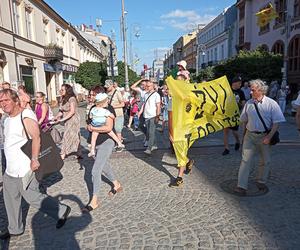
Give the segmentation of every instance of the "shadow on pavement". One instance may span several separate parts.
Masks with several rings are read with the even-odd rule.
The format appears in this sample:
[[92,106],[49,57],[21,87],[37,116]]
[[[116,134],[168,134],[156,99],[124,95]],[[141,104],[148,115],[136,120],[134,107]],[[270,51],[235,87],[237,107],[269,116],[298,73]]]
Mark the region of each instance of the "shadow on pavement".
[[[137,149],[138,148],[134,148],[133,150],[130,150],[130,152],[134,157],[143,161],[157,170],[164,173],[166,175],[170,178],[170,182],[176,178],[164,167],[164,165],[173,166],[168,163],[165,163],[163,160],[164,155],[166,152],[166,150],[160,150],[160,148],[157,150],[152,151],[151,155],[144,154],[144,150],[146,150],[146,147],[144,147]],[[126,132],[126,136],[128,137],[128,141],[132,141],[136,140],[143,141],[144,137],[143,133],[142,135],[136,136],[135,135],[132,131],[128,130]],[[158,137],[162,134],[156,131],[156,138],[160,138]],[[125,146],[127,147],[126,143]],[[177,167],[177,166],[178,165],[174,166]]]
[[[66,223],[61,229],[56,229],[54,224],[50,222],[50,220],[41,213],[37,212],[32,219],[32,230],[34,245],[34,249],[42,250],[49,249],[80,249],[79,244],[77,241],[75,236],[77,232],[84,230],[92,221],[92,216],[88,213],[82,213],[74,215],[71,209],[71,214],[70,214]],[[78,205],[80,212],[84,205],[81,200],[75,195],[70,194],[68,195],[60,195],[54,198],[59,200],[63,202],[67,200]],[[71,207],[74,209],[74,206]]]

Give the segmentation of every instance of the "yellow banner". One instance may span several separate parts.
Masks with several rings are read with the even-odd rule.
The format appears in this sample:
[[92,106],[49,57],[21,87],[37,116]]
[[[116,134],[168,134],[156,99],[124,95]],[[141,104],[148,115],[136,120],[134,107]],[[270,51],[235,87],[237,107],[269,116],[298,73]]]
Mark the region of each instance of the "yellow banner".
[[278,17],[278,15],[274,8],[273,8],[272,4],[269,4],[269,6],[262,10],[256,13],[257,18],[257,22],[258,26],[262,27],[268,24],[269,22]]
[[192,84],[186,81],[176,80],[171,76],[166,79],[166,80],[172,99],[172,113],[173,135],[173,144],[178,162],[179,167],[186,164],[188,160],[186,155],[189,148],[195,140],[230,126],[235,126],[239,124],[239,109],[234,95],[226,77],[224,76],[215,80],[198,84]]

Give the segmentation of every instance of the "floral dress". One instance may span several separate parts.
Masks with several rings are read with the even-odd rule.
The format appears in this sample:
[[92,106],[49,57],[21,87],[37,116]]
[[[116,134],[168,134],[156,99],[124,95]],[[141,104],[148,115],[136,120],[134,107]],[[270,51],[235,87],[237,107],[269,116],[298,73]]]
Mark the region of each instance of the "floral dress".
[[67,155],[76,152],[74,153],[79,153],[80,139],[80,117],[78,112],[77,101],[75,97],[71,97],[68,101],[68,102],[63,105],[61,103],[60,107],[60,111],[63,113],[63,117],[65,117],[70,110],[71,103],[75,103],[75,113],[72,117],[65,121],[64,126],[65,127],[61,147],[61,154],[63,154]]

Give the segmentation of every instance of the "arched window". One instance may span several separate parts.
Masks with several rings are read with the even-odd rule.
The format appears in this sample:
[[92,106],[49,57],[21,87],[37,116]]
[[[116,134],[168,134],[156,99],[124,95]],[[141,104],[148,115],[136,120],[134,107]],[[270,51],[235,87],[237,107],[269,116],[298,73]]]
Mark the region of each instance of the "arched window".
[[300,35],[296,35],[290,42],[288,50],[289,62],[289,71],[292,72],[300,72]]
[[284,45],[283,41],[279,40],[277,41],[276,41],[272,48],[272,52],[275,54],[280,54],[284,55]]
[[269,50],[268,46],[266,44],[262,44],[261,47],[263,50],[268,52]]

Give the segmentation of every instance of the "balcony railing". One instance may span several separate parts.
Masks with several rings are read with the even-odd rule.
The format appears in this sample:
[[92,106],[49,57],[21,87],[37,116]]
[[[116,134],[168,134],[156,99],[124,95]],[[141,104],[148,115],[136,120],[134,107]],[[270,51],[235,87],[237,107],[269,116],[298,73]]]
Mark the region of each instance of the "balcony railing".
[[63,60],[63,48],[56,46],[46,46],[44,49],[44,55],[46,59],[46,61],[50,62],[61,61]]

